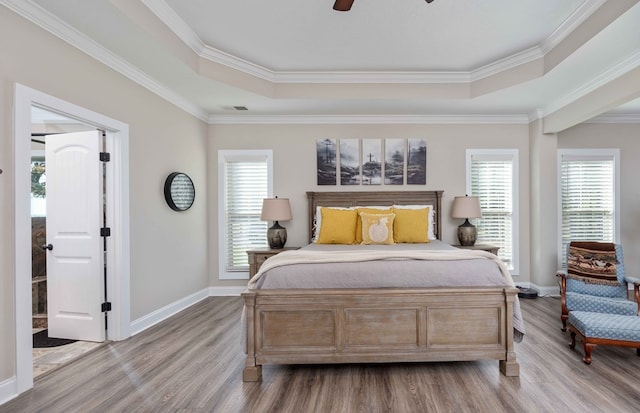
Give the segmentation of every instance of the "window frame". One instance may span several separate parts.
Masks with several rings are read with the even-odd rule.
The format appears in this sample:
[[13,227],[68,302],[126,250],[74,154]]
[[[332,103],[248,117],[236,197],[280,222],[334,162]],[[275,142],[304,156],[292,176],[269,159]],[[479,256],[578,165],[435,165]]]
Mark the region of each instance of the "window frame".
[[[218,258],[218,278],[222,280],[228,280],[249,279],[249,269],[240,271],[229,271],[226,267],[226,258],[229,252],[229,247],[226,242],[227,238],[227,227],[225,223],[226,212],[225,208],[226,202],[225,196],[226,192],[226,175],[225,171],[227,162],[231,161],[248,160],[266,160],[267,166],[267,197],[273,197],[273,150],[218,150],[218,249],[219,253]],[[265,233],[265,242],[266,240],[266,231]]]
[[562,225],[563,219],[562,206],[562,164],[565,157],[582,158],[587,158],[595,160],[599,159],[603,160],[608,159],[612,159],[614,163],[613,170],[614,177],[613,190],[613,243],[620,243],[620,214],[619,210],[620,202],[620,148],[614,148],[582,149],[572,148],[560,148],[557,152],[557,222],[558,268],[566,268],[565,264],[566,248],[563,244]]
[[476,195],[472,193],[472,164],[474,156],[481,156],[489,159],[493,157],[496,160],[503,160],[509,158],[512,164],[512,175],[511,179],[512,193],[511,232],[512,236],[511,243],[511,248],[512,254],[511,258],[513,268],[509,270],[512,275],[516,276],[520,274],[519,229],[519,152],[517,148],[509,148],[505,149],[466,149],[466,193],[470,195]]

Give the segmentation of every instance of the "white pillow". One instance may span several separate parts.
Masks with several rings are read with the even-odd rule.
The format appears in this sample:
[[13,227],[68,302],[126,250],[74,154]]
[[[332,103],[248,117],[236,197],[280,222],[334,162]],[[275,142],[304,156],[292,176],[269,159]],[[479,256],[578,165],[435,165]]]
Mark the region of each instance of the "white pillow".
[[429,208],[430,212],[429,216],[428,231],[428,240],[436,240],[437,238],[434,231],[435,219],[435,211],[432,205],[394,205],[393,207],[397,209],[420,209]]

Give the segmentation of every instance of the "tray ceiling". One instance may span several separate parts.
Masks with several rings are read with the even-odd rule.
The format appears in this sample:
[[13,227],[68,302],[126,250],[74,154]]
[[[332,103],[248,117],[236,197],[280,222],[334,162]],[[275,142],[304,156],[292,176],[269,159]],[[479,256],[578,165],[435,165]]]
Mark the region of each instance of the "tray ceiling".
[[[238,117],[291,116],[492,116],[532,118],[546,115],[640,66],[640,6],[630,0],[482,0],[435,0],[430,3],[420,0],[373,1],[357,0],[349,12],[334,11],[332,0],[239,0],[228,2],[165,0],[0,0],[11,8],[139,82],[193,114],[213,122]],[[630,94],[617,113],[640,114],[640,85],[637,95]],[[233,106],[246,106],[249,110],[238,113]]]

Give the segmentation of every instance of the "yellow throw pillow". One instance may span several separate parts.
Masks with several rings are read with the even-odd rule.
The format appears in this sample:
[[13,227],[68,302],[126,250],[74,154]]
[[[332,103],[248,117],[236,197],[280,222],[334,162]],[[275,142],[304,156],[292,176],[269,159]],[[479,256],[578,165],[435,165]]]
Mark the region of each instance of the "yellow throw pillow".
[[395,214],[391,213],[385,214],[369,214],[361,211],[360,215],[362,224],[362,244],[394,244],[393,233],[393,225]]
[[429,243],[428,231],[430,208],[416,209],[402,209],[394,208],[395,219],[394,222],[394,241],[397,243]]
[[436,220],[435,212],[432,205],[394,205],[394,214],[396,209],[424,209],[426,208],[430,210],[428,218],[429,221],[427,226],[428,232],[427,236],[430,241],[438,239],[435,234],[435,218]]
[[355,237],[357,210],[341,210],[329,208],[321,208],[321,217],[322,222],[317,242],[319,244],[355,244]]
[[363,207],[361,208],[357,208],[357,213],[358,213],[357,217],[356,228],[356,244],[361,244],[363,240],[362,237],[362,222],[359,214],[362,212],[370,214],[388,214],[393,212],[392,207],[384,208]]

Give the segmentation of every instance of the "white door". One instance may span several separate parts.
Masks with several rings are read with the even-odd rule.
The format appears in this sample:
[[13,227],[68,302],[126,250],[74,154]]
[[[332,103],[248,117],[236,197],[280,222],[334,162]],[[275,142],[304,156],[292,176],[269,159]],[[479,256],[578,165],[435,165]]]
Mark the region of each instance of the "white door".
[[91,131],[47,136],[45,145],[47,217],[46,221],[47,247],[47,296],[48,328],[50,337],[100,342],[105,340],[105,317],[101,305],[104,300],[104,266],[103,239],[100,234],[100,229],[103,225],[103,182],[102,163],[99,158],[101,140],[99,131]]

